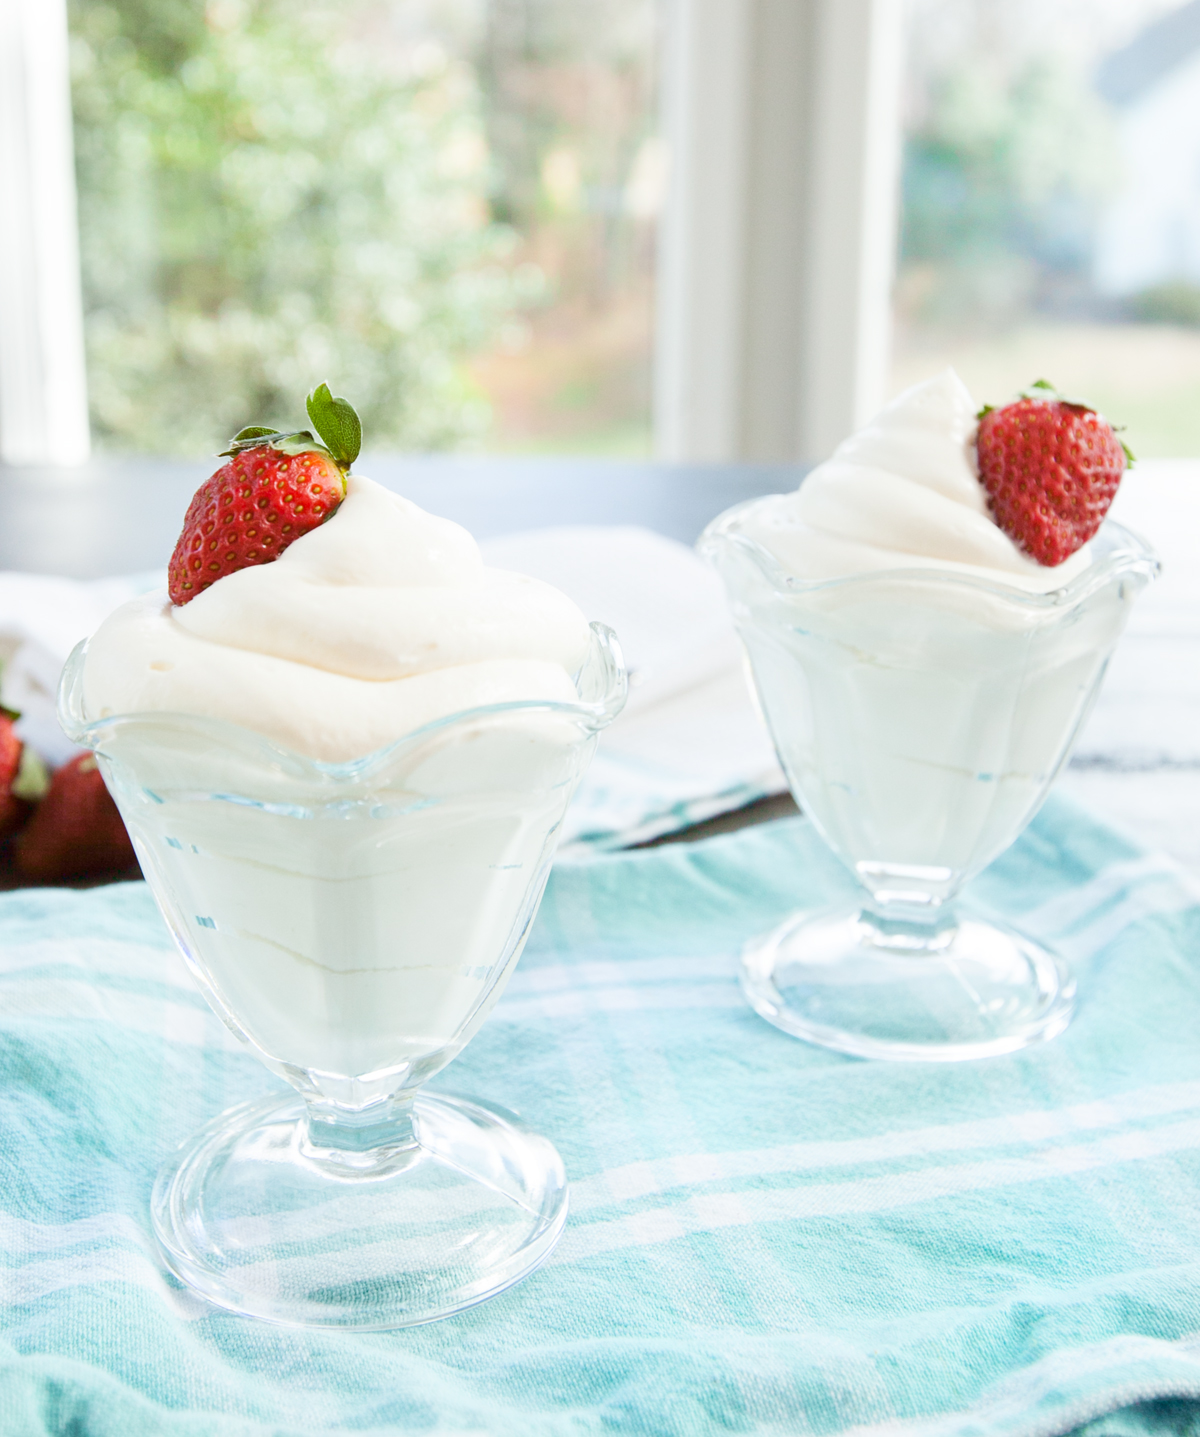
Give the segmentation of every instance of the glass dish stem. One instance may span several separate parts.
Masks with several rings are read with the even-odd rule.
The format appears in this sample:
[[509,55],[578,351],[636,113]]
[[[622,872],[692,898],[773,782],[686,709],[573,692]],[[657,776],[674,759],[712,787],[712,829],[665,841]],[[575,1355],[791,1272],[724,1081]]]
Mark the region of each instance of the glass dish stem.
[[304,1094],[305,1110],[303,1120],[298,1126],[298,1150],[302,1157],[319,1168],[325,1175],[351,1181],[376,1178],[393,1173],[417,1160],[421,1148],[415,1122],[414,1093],[392,1094],[385,1101],[357,1111],[308,1094]]
[[1156,558],[1142,541],[1109,520],[1092,544],[1091,562],[1063,588],[1042,593],[952,566],[884,568],[816,582],[788,571],[759,537],[753,521],[761,501],[753,501],[713,520],[698,545],[725,582],[765,720],[795,798],[821,836],[865,890],[865,901],[835,912],[799,913],[745,950],[742,986],[755,1009],[776,1026],[800,1038],[863,1057],[956,1060],[1007,1053],[1062,1032],[1073,1012],[1075,985],[1062,962],[1031,939],[1002,925],[955,915],[957,891],[1010,845],[1038,810],[1086,719],[1135,597],[1159,570]]
[[361,759],[331,765],[282,748],[257,732],[205,715],[146,712],[93,716],[85,703],[86,644],[76,650],[61,680],[59,710],[65,731],[96,754],[165,919],[214,1010],[290,1088],[219,1114],[161,1169],[151,1200],[151,1221],[164,1261],[178,1277],[227,1310],[285,1324],[382,1331],[443,1318],[503,1291],[542,1263],[563,1229],[568,1202],[564,1164],[552,1144],[495,1104],[421,1090],[470,1040],[497,1000],[524,945],[545,884],[565,811],[601,732],[625,702],[626,674],[614,634],[597,624],[570,702],[506,702],[448,714]]

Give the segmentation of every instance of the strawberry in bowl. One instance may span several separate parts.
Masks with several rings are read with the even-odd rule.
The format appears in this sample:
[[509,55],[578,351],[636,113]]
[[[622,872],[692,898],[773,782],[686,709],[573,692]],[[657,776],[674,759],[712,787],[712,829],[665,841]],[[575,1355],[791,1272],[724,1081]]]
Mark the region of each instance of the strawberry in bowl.
[[1107,420],[1087,404],[1064,398],[1048,381],[1038,380],[1016,401],[999,409],[987,405],[980,411],[976,445],[978,469],[995,523],[1022,549],[1044,566],[1057,567],[1095,536],[1114,499],[1119,483],[1134,456]]
[[173,604],[184,606],[223,576],[247,567],[273,561],[295,541],[330,518],[346,495],[346,476],[361,447],[361,424],[350,402],[332,395],[327,384],[321,384],[307,397],[307,411],[320,440],[307,430],[285,433],[257,425],[241,429],[222,456],[229,459],[195,494],[185,515],[183,528],[168,565],[168,588]]

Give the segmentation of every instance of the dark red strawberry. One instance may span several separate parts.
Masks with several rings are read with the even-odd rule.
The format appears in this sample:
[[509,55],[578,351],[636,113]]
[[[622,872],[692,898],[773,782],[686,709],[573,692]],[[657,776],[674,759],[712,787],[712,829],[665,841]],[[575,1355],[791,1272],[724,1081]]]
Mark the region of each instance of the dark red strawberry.
[[21,827],[48,789],[50,780],[44,764],[38,754],[16,734],[15,723],[19,714],[0,708],[0,841],[6,839]]
[[1124,471],[1134,458],[1106,420],[1089,406],[1063,398],[1046,380],[1039,380],[1015,402],[998,410],[989,406],[980,411],[977,446],[979,476],[989,496],[989,504],[997,525],[1043,566],[1057,566],[1093,538],[1112,502]]
[[5,711],[0,711],[0,839],[4,838],[20,827],[31,811],[31,805],[13,792],[21,765],[23,745],[14,728],[15,716]]
[[136,862],[133,848],[118,810],[106,788],[94,755],[82,753],[55,771],[49,789],[15,842],[16,869],[26,879],[41,884],[112,873],[130,867]]
[[230,459],[199,488],[187,509],[181,534],[168,564],[168,588],[173,604],[184,605],[222,577],[248,566],[274,561],[294,541],[329,519],[345,496],[345,477],[361,447],[361,426],[353,407],[322,383],[307,398],[308,413],[323,444],[308,430],[285,434],[255,425],[241,430],[224,453]]

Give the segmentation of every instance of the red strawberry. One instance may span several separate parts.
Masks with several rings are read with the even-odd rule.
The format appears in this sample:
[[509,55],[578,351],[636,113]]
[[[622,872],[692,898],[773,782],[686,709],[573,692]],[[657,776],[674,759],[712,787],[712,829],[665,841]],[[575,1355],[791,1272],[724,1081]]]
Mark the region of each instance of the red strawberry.
[[14,715],[0,710],[0,839],[6,837],[20,827],[31,810],[31,805],[13,792],[21,764],[23,745],[14,730]]
[[1133,456],[1104,418],[1084,404],[1064,399],[1047,381],[1039,380],[1014,403],[1000,409],[986,407],[980,413],[977,440],[978,469],[997,525],[1043,566],[1057,566],[1094,537],[1115,496],[1122,475]]
[[252,565],[273,561],[294,541],[330,518],[346,493],[345,477],[361,446],[361,424],[347,400],[333,397],[324,383],[307,396],[308,413],[324,445],[307,430],[287,434],[257,426],[241,430],[224,453],[230,460],[203,484],[192,499],[168,567],[168,591],[174,604],[184,605],[222,577]]
[[197,490],[185,515],[183,529],[168,566],[169,594],[175,605],[185,604],[219,579],[242,568],[271,561],[297,539],[326,520],[344,496],[344,478],[331,457],[310,441],[304,448],[294,448],[295,436],[288,436],[287,445],[265,442],[241,449]]
[[81,754],[54,772],[49,789],[15,842],[16,869],[25,878],[42,884],[108,873],[131,867],[136,861],[132,846],[117,808],[106,788],[94,755]]

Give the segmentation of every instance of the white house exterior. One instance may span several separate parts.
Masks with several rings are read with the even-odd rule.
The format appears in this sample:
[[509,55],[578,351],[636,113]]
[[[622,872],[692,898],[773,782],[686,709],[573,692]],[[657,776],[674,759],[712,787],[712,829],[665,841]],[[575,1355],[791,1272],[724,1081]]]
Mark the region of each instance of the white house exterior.
[[1097,74],[1097,88],[1114,109],[1124,161],[1118,189],[1099,226],[1094,257],[1094,279],[1099,291],[1118,297],[1171,281],[1186,281],[1200,286],[1200,0],[1192,0],[1144,29],[1128,46],[1108,57]]

